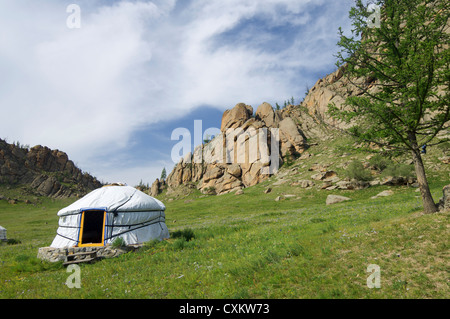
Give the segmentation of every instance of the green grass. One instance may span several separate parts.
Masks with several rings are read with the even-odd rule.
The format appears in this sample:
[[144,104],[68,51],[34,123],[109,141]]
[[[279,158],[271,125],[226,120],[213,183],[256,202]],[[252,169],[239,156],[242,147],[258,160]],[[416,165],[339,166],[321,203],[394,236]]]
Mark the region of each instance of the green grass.
[[[166,194],[161,198],[167,206],[166,221],[172,238],[162,242],[154,241],[146,244],[140,251],[88,265],[81,265],[81,289],[69,289],[65,283],[70,274],[60,263],[52,264],[36,259],[38,247],[49,246],[55,235],[58,221],[56,214],[59,209],[68,205],[71,200],[54,200],[42,198],[33,205],[22,203],[12,205],[0,200],[0,224],[8,229],[8,237],[21,242],[14,245],[0,244],[0,298],[228,298],[290,298],[449,298],[449,213],[421,215],[421,200],[414,188],[377,186],[357,191],[330,191],[293,187],[288,183],[273,187],[273,179],[245,190],[243,195],[202,196],[197,190],[186,197],[171,201]],[[448,169],[429,173],[431,190],[436,201],[442,196],[442,187],[448,183]],[[381,289],[367,288],[367,268],[372,263],[381,267]],[[292,167],[309,166],[328,157],[325,149],[311,149],[316,154],[309,161],[297,162]],[[337,194],[350,197],[352,201],[326,206],[325,201],[328,194]],[[393,196],[375,199],[370,198],[387,188],[395,191]],[[276,202],[274,198],[283,194],[292,194],[297,196]],[[299,179],[313,173],[302,168]],[[263,194],[268,185],[273,188],[271,193]],[[4,195],[8,190],[0,188]]]

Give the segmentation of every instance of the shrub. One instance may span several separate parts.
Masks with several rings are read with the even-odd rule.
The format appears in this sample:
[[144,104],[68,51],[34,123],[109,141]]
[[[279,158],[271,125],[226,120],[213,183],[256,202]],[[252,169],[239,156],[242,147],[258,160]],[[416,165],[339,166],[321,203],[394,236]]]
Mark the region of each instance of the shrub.
[[382,171],[386,169],[389,166],[393,164],[391,160],[382,156],[383,155],[377,154],[369,160],[369,164],[375,169],[381,172]]
[[126,243],[124,239],[120,237],[116,238],[112,243],[112,247],[116,248],[125,247],[126,245]]
[[393,164],[389,166],[384,170],[383,175],[388,176],[399,177],[403,177],[407,178],[411,177],[415,177],[415,173],[414,168],[412,165],[402,164]]
[[446,142],[441,143],[437,145],[437,148],[441,150],[444,154],[446,154],[450,152],[450,141],[446,141]]
[[346,172],[347,177],[351,179],[355,179],[359,181],[367,181],[372,180],[372,177],[370,172],[364,168],[363,164],[359,161],[355,160],[349,164],[347,169]]
[[195,236],[194,231],[191,229],[190,228],[183,230],[174,232],[171,236],[173,238],[185,238],[183,239],[187,242],[191,240],[196,237]]
[[294,154],[293,156],[289,150],[286,153],[285,157],[283,158],[284,162],[285,163],[283,163],[285,167],[289,167],[293,165],[295,160]]
[[173,242],[172,249],[175,250],[182,250],[185,248],[191,248],[195,246],[195,242],[191,240],[195,238],[195,235],[192,229],[189,228],[184,230],[174,232],[171,236],[172,238],[177,239]]
[[15,240],[17,239],[9,238],[11,239],[7,239],[6,243],[9,245],[12,245],[21,244],[21,241],[19,240]]

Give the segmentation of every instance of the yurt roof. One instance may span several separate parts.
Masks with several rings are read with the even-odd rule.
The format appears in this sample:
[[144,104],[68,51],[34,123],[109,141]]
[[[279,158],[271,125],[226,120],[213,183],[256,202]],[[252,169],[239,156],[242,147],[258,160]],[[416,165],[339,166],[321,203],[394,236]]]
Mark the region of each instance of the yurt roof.
[[103,209],[109,212],[131,212],[154,211],[164,211],[165,207],[162,202],[130,186],[116,186],[106,186],[95,190],[75,202],[69,206],[60,210],[57,216],[64,216],[79,213],[80,211],[92,209]]

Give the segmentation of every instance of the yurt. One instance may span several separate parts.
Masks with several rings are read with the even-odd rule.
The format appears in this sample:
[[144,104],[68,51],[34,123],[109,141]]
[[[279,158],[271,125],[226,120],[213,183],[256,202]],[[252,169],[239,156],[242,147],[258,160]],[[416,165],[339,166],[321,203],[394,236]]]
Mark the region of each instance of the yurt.
[[126,245],[140,244],[156,239],[162,240],[170,237],[165,221],[165,207],[163,203],[156,199],[132,187],[119,184],[114,184],[97,189],[72,204],[58,212],[59,220],[59,225],[56,236],[50,247],[57,248],[80,247],[101,247],[113,242],[118,238],[122,238]]
[[0,226],[0,240],[5,241],[7,240],[7,231],[4,227]]

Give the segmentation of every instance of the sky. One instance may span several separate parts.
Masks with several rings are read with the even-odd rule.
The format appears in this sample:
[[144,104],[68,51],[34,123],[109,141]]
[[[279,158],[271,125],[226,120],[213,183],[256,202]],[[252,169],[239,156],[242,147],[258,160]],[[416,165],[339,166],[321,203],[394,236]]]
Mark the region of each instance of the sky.
[[[178,161],[170,153],[179,140],[171,138],[176,128],[188,128],[194,144],[194,120],[202,120],[202,129],[219,128],[223,112],[241,102],[256,108],[264,102],[282,104],[293,96],[298,103],[304,97],[306,89],[311,87],[321,78],[335,70],[339,26],[348,34],[351,28],[348,13],[354,0],[156,0],[152,1],[60,0],[0,0],[0,138],[30,146],[43,145],[66,152],[71,160],[82,170],[93,175],[103,182],[122,182],[134,186],[140,182],[151,183],[160,176],[163,168],[170,172]],[[67,10],[74,3],[81,11]]]

